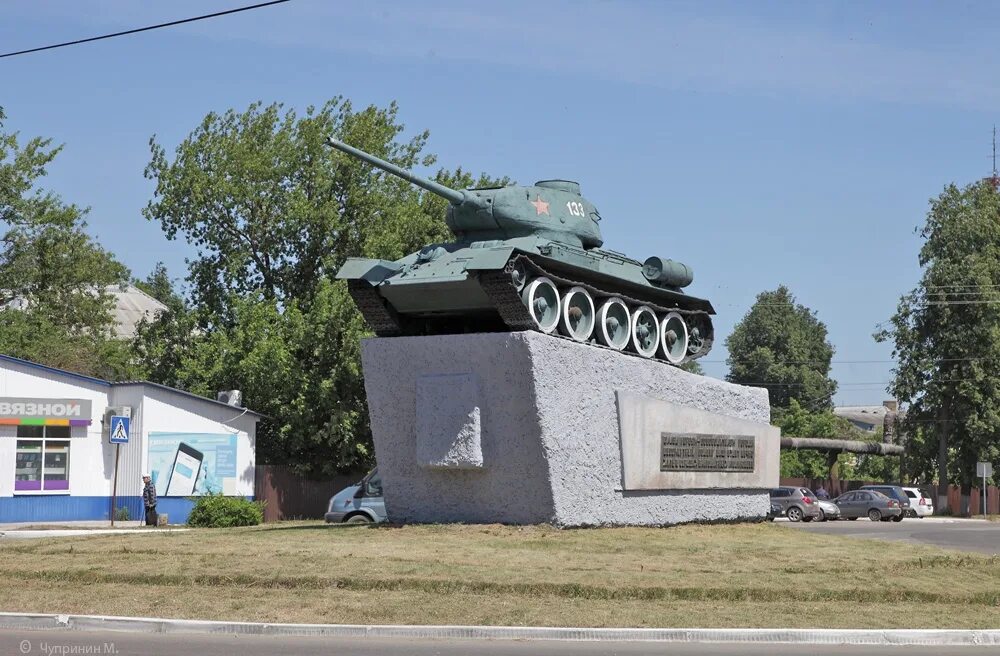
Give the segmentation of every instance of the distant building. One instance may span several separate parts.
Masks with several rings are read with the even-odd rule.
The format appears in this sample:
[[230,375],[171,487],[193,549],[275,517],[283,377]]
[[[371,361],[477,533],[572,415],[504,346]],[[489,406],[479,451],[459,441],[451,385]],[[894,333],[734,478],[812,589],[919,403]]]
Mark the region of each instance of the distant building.
[[888,412],[895,412],[899,409],[896,400],[888,400],[877,406],[836,406],[833,411],[835,415],[846,419],[860,430],[873,433],[880,427],[884,426],[885,418]]
[[[138,324],[143,319],[153,320],[160,313],[167,310],[165,305],[133,285],[115,285],[106,288],[106,292],[112,296],[113,300],[112,312],[114,320],[114,336],[120,339],[130,339],[135,336]],[[23,310],[29,305],[24,298],[16,298],[6,304],[7,308]]]
[[130,339],[135,336],[137,326],[143,318],[152,320],[160,313],[167,310],[165,305],[133,285],[113,286],[107,290],[114,298],[113,313],[115,324],[115,336],[122,339]]

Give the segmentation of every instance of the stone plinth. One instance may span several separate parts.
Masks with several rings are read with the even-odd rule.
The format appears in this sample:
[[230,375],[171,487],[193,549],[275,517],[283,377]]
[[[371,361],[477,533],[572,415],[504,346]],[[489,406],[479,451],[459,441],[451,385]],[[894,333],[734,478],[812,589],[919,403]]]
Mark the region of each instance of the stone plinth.
[[[392,522],[551,523],[564,526],[609,525],[663,525],[696,521],[729,521],[762,517],[769,511],[768,488],[778,485],[779,434],[770,426],[767,390],[739,386],[686,372],[661,363],[533,332],[367,339],[363,345],[362,358],[377,459],[383,483],[387,513]],[[661,471],[661,443],[667,435],[739,437],[742,450],[726,463],[733,471]],[[698,468],[681,457],[682,467]]]

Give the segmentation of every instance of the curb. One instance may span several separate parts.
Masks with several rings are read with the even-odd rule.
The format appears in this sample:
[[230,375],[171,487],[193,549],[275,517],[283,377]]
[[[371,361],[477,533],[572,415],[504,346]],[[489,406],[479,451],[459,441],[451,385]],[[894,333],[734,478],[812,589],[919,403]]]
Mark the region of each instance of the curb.
[[35,614],[0,612],[0,629],[50,630],[55,629],[87,631],[94,630],[146,633],[184,633],[275,636],[310,636],[350,638],[401,638],[499,640],[549,640],[618,642],[633,641],[675,643],[788,644],[889,646],[1000,646],[1000,630],[944,630],[784,629],[676,629],[462,626],[295,624],[262,623],[60,614]]

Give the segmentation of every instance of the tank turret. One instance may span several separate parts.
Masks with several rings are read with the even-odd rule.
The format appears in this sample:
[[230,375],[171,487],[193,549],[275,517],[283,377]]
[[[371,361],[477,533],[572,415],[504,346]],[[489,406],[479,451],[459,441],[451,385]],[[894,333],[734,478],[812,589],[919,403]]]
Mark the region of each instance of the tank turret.
[[600,216],[596,208],[581,195],[579,183],[563,180],[543,180],[530,187],[521,186],[463,190],[455,190],[428,179],[413,174],[393,164],[352,147],[331,137],[327,143],[333,147],[439,196],[449,201],[446,223],[459,240],[509,239],[536,234],[550,235],[553,239],[585,248],[600,247],[603,242],[600,231]]
[[350,292],[369,325],[380,336],[502,330],[535,330],[677,364],[705,355],[712,348],[712,304],[681,291],[694,280],[689,266],[663,257],[650,257],[643,263],[603,248],[598,209],[581,194],[579,183],[566,180],[542,180],[533,185],[457,190],[418,175],[330,137],[329,146],[448,200],[446,221],[456,241],[431,245],[394,262],[350,257],[336,276],[347,280]]

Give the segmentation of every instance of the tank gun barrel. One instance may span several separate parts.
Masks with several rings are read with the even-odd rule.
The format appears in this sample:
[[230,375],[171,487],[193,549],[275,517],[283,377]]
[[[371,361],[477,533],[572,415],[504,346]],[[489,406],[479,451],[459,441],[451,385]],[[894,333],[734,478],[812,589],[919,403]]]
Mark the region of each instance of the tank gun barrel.
[[454,205],[459,205],[471,197],[462,191],[455,190],[434,181],[415,175],[400,167],[351,146],[332,137],[328,137],[327,144],[332,147],[394,175],[428,191],[444,198]]

